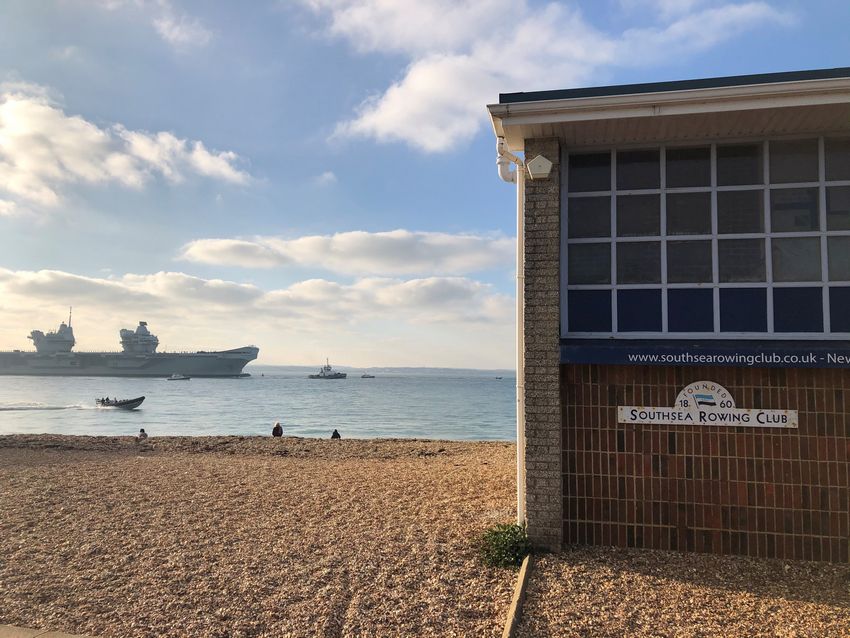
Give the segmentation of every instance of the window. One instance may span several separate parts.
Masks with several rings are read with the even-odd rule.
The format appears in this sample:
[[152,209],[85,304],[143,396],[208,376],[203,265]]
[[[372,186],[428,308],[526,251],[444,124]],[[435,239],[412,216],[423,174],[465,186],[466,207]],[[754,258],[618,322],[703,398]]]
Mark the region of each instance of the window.
[[566,154],[567,187],[563,210],[565,235],[563,335],[580,337],[632,336],[636,337],[773,338],[847,338],[850,333],[850,137],[830,137],[610,150]]
[[667,235],[700,235],[711,234],[711,192],[697,192],[695,193],[667,193],[666,198],[666,211]]

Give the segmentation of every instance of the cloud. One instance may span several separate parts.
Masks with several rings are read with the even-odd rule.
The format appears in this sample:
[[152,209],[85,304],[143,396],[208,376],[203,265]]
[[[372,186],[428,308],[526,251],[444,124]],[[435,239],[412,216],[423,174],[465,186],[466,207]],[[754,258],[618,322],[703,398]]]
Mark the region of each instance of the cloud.
[[325,171],[319,175],[314,178],[313,181],[317,186],[329,186],[336,183],[338,179],[335,173],[331,171]]
[[198,19],[175,9],[170,0],[96,0],[94,4],[104,10],[111,11],[123,10],[130,8],[141,12],[148,20],[162,40],[178,50],[184,50],[191,47],[204,47],[212,40],[212,32]]
[[360,231],[286,239],[278,237],[256,237],[248,239],[198,239],[185,245],[180,252],[180,259],[201,263],[252,268],[268,268],[291,264],[321,268],[339,273],[394,275],[431,274],[463,274],[493,269],[509,269],[513,267],[515,256],[515,239],[498,235],[487,236],[430,232],[417,232],[400,229],[391,231],[371,233]]
[[667,19],[674,16],[685,14],[692,11],[700,5],[706,3],[706,0],[619,0],[622,8],[631,11],[654,11],[663,19]]
[[167,42],[176,47],[197,46],[205,46],[211,39],[212,33],[207,29],[196,19],[184,15],[179,17],[169,13],[153,20],[153,24],[158,34]]
[[55,47],[50,50],[50,56],[63,61],[73,60],[81,56],[81,52],[80,48],[74,45],[69,45],[62,47]]
[[[115,349],[118,330],[146,319],[163,342],[163,349],[201,349],[233,347],[254,343],[260,345],[266,362],[309,363],[325,356],[328,341],[335,342],[333,353],[340,361],[358,355],[364,365],[456,365],[511,366],[514,298],[499,293],[486,283],[462,277],[392,278],[363,278],[347,284],[323,279],[303,280],[284,288],[264,290],[254,284],[201,278],[178,272],[163,272],[106,277],[90,277],[56,270],[16,271],[0,268],[0,347],[28,348],[25,338],[31,329],[48,329],[67,313],[67,305],[74,305],[74,326],[80,350]],[[450,349],[441,353],[438,343]]]
[[761,1],[719,4],[701,9],[699,0],[622,0],[649,5],[663,22],[659,25],[609,34],[593,28],[578,10],[556,2],[537,7],[525,0],[420,0],[416,3],[381,0],[299,0],[326,19],[327,34],[348,40],[356,50],[406,55],[409,62],[402,77],[379,94],[365,99],[355,117],[338,124],[334,135],[367,137],[384,142],[402,142],[426,152],[444,152],[473,137],[487,120],[484,105],[495,101],[499,92],[557,89],[591,82],[606,68],[643,66],[696,54],[748,30],[766,25],[787,24],[792,17]]
[[0,214],[26,210],[44,211],[57,208],[63,199],[63,189],[70,184],[101,184],[116,183],[124,187],[137,189],[158,175],[178,184],[189,176],[197,176],[237,184],[247,184],[250,180],[249,174],[239,168],[240,158],[231,151],[210,151],[202,142],[182,139],[169,132],[131,131],[119,124],[104,128],[75,115],[67,115],[47,88],[25,83],[0,84],[0,201],[11,202],[11,207],[0,206]]
[[358,51],[402,52],[414,54],[427,53],[437,50],[453,50],[463,46],[468,42],[471,33],[480,33],[498,29],[504,24],[504,16],[516,7],[515,0],[430,0],[411,2],[380,0],[302,0],[314,10],[328,16],[330,34],[347,38]]

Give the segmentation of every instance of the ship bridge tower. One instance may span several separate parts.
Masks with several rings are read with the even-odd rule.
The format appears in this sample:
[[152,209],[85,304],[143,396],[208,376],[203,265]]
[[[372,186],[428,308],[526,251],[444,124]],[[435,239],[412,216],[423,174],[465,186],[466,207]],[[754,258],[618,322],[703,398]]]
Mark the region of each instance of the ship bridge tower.
[[143,354],[151,354],[155,352],[159,344],[159,340],[156,336],[149,332],[146,321],[140,321],[138,326],[135,331],[128,329],[120,329],[121,343],[124,353]]
[[33,330],[27,338],[32,340],[37,352],[43,354],[66,353],[71,351],[75,344],[75,340],[71,323],[71,313],[69,310],[69,320],[67,324],[62,321],[57,331],[51,331],[46,334],[39,330]]

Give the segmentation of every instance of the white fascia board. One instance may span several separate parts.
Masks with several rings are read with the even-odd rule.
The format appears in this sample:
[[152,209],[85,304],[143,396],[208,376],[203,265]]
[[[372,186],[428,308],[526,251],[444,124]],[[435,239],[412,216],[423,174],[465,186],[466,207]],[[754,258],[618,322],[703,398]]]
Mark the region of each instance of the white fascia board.
[[512,126],[551,124],[609,119],[696,114],[842,103],[850,103],[850,78],[832,79],[753,85],[581,98],[562,99],[487,105],[496,136],[505,136],[505,129]]

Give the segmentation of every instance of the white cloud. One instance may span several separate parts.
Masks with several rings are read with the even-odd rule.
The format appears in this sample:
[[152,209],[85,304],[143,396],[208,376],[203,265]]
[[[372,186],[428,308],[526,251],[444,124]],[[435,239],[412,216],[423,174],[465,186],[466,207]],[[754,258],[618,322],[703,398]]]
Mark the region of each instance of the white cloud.
[[186,244],[182,249],[180,258],[190,261],[209,264],[255,268],[267,268],[290,264],[320,268],[339,273],[391,275],[432,274],[463,274],[493,269],[509,269],[513,267],[515,256],[515,239],[498,235],[487,236],[430,232],[417,232],[401,229],[392,231],[371,233],[360,231],[286,239],[278,237],[257,237],[245,239],[199,239]]
[[212,38],[212,32],[198,19],[175,9],[170,0],[96,0],[94,4],[104,10],[113,11],[128,9],[135,9],[148,19],[160,38],[178,50],[184,50],[190,47],[202,47],[208,44]]
[[707,0],[620,0],[620,4],[624,9],[632,11],[644,11],[648,10],[657,12],[663,20],[673,16],[685,14],[692,11],[700,5],[705,4]]
[[51,49],[50,54],[54,58],[65,61],[72,60],[81,56],[81,52],[80,48],[74,45],[68,45],[63,47],[58,47]]
[[319,175],[314,178],[313,181],[317,186],[329,186],[336,183],[338,179],[335,173],[331,171],[325,171]]
[[394,51],[408,53],[428,53],[437,50],[454,50],[467,44],[471,34],[500,29],[505,23],[504,17],[516,7],[516,0],[428,0],[424,1],[384,0],[302,0],[313,9],[329,16],[329,33],[347,38],[359,51]]
[[5,216],[10,216],[16,214],[16,206],[15,202],[10,201],[6,200],[0,200],[0,217]]
[[62,202],[64,186],[75,183],[92,184],[116,183],[131,188],[139,188],[158,174],[173,182],[179,182],[192,175],[243,185],[251,179],[239,166],[239,157],[231,151],[209,151],[202,142],[182,139],[169,132],[132,131],[118,124],[103,129],[79,116],[66,114],[46,87],[22,83],[0,85],[0,199],[18,206],[0,207],[0,212],[55,209]]
[[197,19],[186,16],[176,16],[170,13],[154,19],[153,23],[156,30],[161,37],[170,44],[178,47],[193,46],[205,46],[210,40],[213,34],[201,24]]
[[[222,348],[257,343],[266,362],[289,363],[312,363],[327,354],[328,342],[333,342],[333,354],[339,361],[368,365],[402,365],[511,366],[513,354],[513,298],[496,292],[489,284],[461,277],[432,277],[415,279],[365,278],[346,284],[323,279],[305,280],[280,289],[264,290],[252,284],[195,277],[175,271],[113,277],[89,277],[56,270],[16,271],[0,268],[0,348],[27,348],[26,336],[33,328],[48,329],[67,312],[67,305],[73,305],[76,336],[80,349],[115,349],[118,329],[135,325],[136,320],[147,320],[163,342],[163,349]],[[367,352],[361,346],[364,341],[370,343]],[[443,352],[436,344],[446,344]]]
[[336,135],[369,137],[381,141],[400,141],[427,152],[445,151],[474,136],[486,120],[484,105],[495,101],[499,92],[557,89],[592,82],[602,69],[652,64],[699,53],[744,31],[766,25],[789,22],[790,16],[761,1],[721,4],[700,10],[698,0],[631,0],[650,4],[662,20],[662,25],[612,34],[601,32],[588,23],[579,11],[557,2],[535,8],[526,0],[419,0],[410,3],[393,0],[299,0],[327,19],[327,33],[347,39],[358,50],[405,54],[410,61],[402,77],[379,95],[371,96],[361,106],[355,118],[338,124]]

